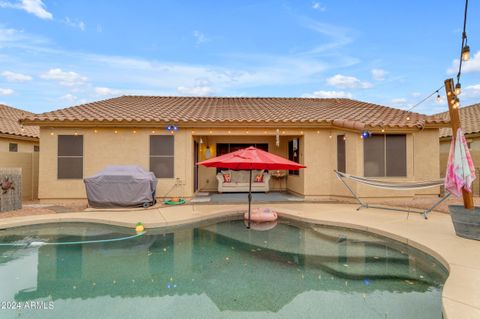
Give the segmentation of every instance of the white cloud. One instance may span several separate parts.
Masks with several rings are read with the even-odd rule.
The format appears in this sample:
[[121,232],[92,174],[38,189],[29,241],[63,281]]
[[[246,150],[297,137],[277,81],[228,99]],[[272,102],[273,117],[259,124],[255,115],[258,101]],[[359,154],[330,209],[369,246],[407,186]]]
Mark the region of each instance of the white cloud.
[[77,100],[77,96],[76,96],[72,94],[68,93],[69,94],[66,94],[60,97],[60,99],[68,102],[75,102],[73,101]]
[[322,53],[336,49],[347,45],[353,41],[351,35],[352,31],[350,29],[344,28],[329,24],[307,19],[306,27],[324,36],[324,37],[328,39],[320,42],[325,43],[317,46],[310,50],[304,53],[309,54],[317,54]]
[[79,30],[84,31],[85,29],[85,24],[83,21],[79,20],[73,20],[68,17],[65,17],[61,22],[71,27],[81,29]]
[[407,99],[405,98],[395,98],[390,101],[393,104],[399,105],[399,104],[403,105],[407,103]]
[[8,81],[13,82],[24,82],[32,80],[32,78],[31,76],[19,73],[17,73],[9,71],[5,71],[0,74]]
[[196,40],[196,44],[198,45],[209,42],[212,40],[209,38],[203,33],[197,30],[196,29],[193,33],[193,37],[194,36]]
[[461,99],[466,98],[479,98],[480,96],[480,84],[476,84],[474,85],[470,85],[464,88],[460,96]]
[[323,5],[319,2],[315,2],[312,4],[312,8],[319,11],[323,12],[326,11],[326,6]]
[[352,94],[350,92],[340,91],[328,91],[321,90],[317,91],[312,92],[314,93],[309,93],[303,94],[303,97],[324,98],[352,98]]
[[40,75],[41,78],[48,80],[53,80],[58,82],[59,84],[70,87],[84,85],[88,78],[77,73],[72,71],[66,72],[59,68],[54,68],[56,69],[51,69],[47,72]]
[[4,96],[11,95],[14,93],[14,90],[9,88],[0,88],[0,95]]
[[113,89],[106,87],[95,87],[95,89],[94,90],[97,95],[104,96],[115,95],[119,95],[121,91]]
[[372,87],[372,84],[368,82],[364,82],[355,77],[351,76],[347,76],[339,74],[337,74],[327,79],[327,83],[332,86],[334,86],[340,88],[348,88],[352,89],[356,88],[367,89]]
[[197,85],[188,87],[186,86],[181,86],[177,87],[177,92],[184,95],[203,96],[207,96],[212,95],[215,91],[212,87],[204,84],[199,84]]
[[385,80],[384,79],[388,72],[387,72],[383,69],[372,69],[371,71],[373,79],[379,81]]
[[47,11],[45,5],[42,0],[22,0],[19,2],[15,3],[4,1],[0,1],[0,7],[6,8],[10,8],[19,9],[23,10],[38,17],[38,18],[50,20],[53,19],[53,14]]
[[[469,61],[464,61],[462,64],[462,73],[479,72],[480,72],[480,51],[478,51],[472,56],[471,56]],[[455,59],[452,63],[451,67],[447,69],[447,73],[452,74],[456,73],[458,72],[459,64],[459,59]]]

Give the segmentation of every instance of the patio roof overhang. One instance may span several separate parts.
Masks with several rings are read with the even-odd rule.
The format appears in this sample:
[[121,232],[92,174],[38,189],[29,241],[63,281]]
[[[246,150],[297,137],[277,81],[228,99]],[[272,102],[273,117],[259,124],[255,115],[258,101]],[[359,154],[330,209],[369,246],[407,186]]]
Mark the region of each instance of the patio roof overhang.
[[408,131],[416,131],[424,129],[434,129],[438,128],[449,127],[449,122],[438,123],[414,122],[407,125],[398,125],[385,122],[366,123],[358,121],[340,119],[328,120],[299,120],[245,121],[216,121],[208,120],[191,122],[193,121],[174,120],[166,122],[162,121],[135,120],[127,121],[120,121],[116,120],[108,121],[101,121],[93,119],[79,121],[63,120],[34,120],[24,119],[19,122],[24,125],[46,127],[71,128],[75,127],[94,128],[104,127],[117,128],[123,127],[128,128],[147,128],[167,126],[173,123],[180,127],[197,128],[262,128],[280,128],[317,129],[338,129],[356,131],[370,130],[374,131],[378,130],[399,131],[403,132]]

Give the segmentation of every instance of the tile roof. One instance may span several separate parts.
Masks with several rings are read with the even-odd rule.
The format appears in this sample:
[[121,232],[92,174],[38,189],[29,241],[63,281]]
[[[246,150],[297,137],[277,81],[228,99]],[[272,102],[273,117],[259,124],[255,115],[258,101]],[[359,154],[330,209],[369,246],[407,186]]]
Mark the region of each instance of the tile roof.
[[433,125],[445,126],[447,121],[434,117],[369,103],[348,99],[293,98],[247,97],[183,97],[161,96],[122,96],[115,98],[108,99],[26,117],[24,124],[50,124],[72,122],[112,122],[129,123],[146,122],[159,123],[176,122],[217,123],[221,122],[229,123],[330,123],[337,126],[361,129],[368,126],[375,127],[407,127],[412,128]]
[[34,114],[30,112],[14,108],[6,105],[0,104],[0,133],[5,134],[17,136],[39,138],[39,130],[38,126],[28,126],[22,127],[19,122],[19,120],[27,116],[33,116]]
[[[480,103],[479,103],[468,106],[459,109],[460,119],[464,133],[465,134],[471,134],[480,132]],[[452,135],[452,131],[451,128],[440,128],[440,137],[448,137]],[[448,112],[444,112],[436,115],[448,120],[450,119]]]

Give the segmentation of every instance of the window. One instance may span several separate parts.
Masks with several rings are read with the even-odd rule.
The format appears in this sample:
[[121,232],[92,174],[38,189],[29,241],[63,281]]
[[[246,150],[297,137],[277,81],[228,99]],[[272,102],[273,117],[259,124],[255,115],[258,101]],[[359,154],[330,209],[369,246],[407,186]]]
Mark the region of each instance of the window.
[[58,135],[57,171],[57,175],[58,179],[83,179],[83,136],[79,135]]
[[40,150],[40,146],[38,145],[34,145],[34,152],[39,152]]
[[344,173],[346,173],[346,154],[345,139],[345,135],[337,135],[337,171]]
[[[296,138],[288,142],[288,156],[289,160],[294,161],[292,162],[300,163],[299,159],[300,145],[300,140]],[[289,170],[289,175],[299,175],[299,170]]]
[[154,136],[150,136],[150,170],[154,173],[157,178],[174,178],[174,136],[168,135],[156,135]]
[[9,152],[18,152],[18,144],[16,143],[9,143]]
[[402,177],[407,175],[406,162],[406,135],[395,135],[373,135],[370,137],[363,140],[364,144],[364,175],[367,177]]

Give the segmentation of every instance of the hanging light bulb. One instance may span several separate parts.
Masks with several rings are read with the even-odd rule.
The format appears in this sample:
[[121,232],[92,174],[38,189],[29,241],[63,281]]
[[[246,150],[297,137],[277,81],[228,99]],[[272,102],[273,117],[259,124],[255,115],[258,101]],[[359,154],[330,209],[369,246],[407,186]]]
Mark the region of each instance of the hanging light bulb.
[[461,93],[461,84],[459,83],[457,83],[455,87],[455,95],[460,95]]
[[436,98],[436,102],[438,103],[441,102],[441,98],[440,94],[437,94]]
[[453,104],[453,108],[459,108],[460,104],[460,100],[457,98],[456,98]]
[[468,45],[465,45],[462,49],[462,54],[461,54],[463,62],[464,61],[468,61],[470,58],[470,49]]

